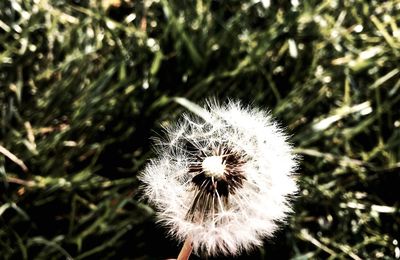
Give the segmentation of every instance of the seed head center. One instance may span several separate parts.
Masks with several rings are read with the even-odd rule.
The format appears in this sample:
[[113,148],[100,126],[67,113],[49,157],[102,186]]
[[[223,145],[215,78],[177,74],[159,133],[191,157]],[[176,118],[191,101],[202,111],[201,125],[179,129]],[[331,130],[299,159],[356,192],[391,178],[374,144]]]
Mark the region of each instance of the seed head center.
[[202,167],[204,171],[207,176],[219,178],[223,176],[225,171],[225,165],[222,160],[222,157],[220,156],[209,156],[204,159],[202,163]]

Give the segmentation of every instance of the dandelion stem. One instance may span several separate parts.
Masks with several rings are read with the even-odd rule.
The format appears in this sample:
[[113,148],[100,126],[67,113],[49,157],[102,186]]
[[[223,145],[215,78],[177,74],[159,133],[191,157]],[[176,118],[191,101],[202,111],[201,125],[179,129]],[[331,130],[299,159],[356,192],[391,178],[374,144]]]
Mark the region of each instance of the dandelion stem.
[[193,248],[192,246],[192,242],[190,238],[188,237],[185,241],[179,254],[177,258],[177,260],[188,260]]

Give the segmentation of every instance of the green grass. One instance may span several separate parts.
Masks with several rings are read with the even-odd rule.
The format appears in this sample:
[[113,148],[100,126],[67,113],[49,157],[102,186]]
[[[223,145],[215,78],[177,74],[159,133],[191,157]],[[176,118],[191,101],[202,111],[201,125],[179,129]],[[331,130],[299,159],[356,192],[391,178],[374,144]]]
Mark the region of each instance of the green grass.
[[300,5],[293,5],[288,1],[272,1],[269,7],[255,1],[101,1],[14,0],[0,3],[0,259],[155,259],[176,257],[179,247],[155,221],[153,209],[139,200],[137,174],[153,154],[150,137],[160,132],[160,126],[176,119],[186,108],[175,102],[175,97],[201,103],[206,97],[233,98],[267,109],[287,128],[298,154],[302,156],[299,178],[301,193],[295,205],[295,212],[275,238],[265,242],[264,247],[249,254],[254,259],[295,258],[346,258],[354,259],[377,258],[390,259],[399,258],[400,210],[400,39],[400,1],[392,1],[300,1]]

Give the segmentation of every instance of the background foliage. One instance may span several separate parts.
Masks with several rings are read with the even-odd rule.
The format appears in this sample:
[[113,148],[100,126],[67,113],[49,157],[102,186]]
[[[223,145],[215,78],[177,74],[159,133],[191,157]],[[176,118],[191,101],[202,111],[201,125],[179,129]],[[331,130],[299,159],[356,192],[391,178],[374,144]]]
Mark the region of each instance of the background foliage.
[[181,1],[154,0],[142,1],[105,0],[101,1],[9,0],[0,3],[0,259],[155,259],[175,257],[180,248],[155,222],[152,208],[139,200],[137,174],[152,155],[150,137],[186,109],[173,100],[175,96],[200,103],[205,97],[236,98],[271,111],[289,129],[298,154],[303,157],[300,172],[301,195],[295,204],[296,212],[282,230],[262,248],[238,258],[266,259],[287,258],[301,259],[312,258],[400,258],[399,240],[400,156],[400,1],[323,0],[287,1],[219,1],[215,0]]

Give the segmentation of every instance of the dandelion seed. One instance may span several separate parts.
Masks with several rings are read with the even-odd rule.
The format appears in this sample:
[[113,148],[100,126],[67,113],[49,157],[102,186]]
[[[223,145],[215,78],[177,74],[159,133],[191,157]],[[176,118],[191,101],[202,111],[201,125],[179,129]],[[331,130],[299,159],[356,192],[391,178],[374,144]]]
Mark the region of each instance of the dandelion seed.
[[260,110],[244,107],[238,102],[231,101],[221,106],[209,102],[202,118],[185,115],[177,124],[166,129],[166,140],[158,140],[157,152],[159,157],[151,160],[140,177],[143,184],[144,195],[155,205],[160,222],[169,227],[171,234],[180,241],[190,241],[194,252],[203,255],[215,255],[219,254],[234,255],[261,245],[264,237],[271,237],[290,211],[290,197],[297,192],[297,186],[293,176],[297,163],[291,147],[287,142],[287,137],[273,120],[269,114]]

